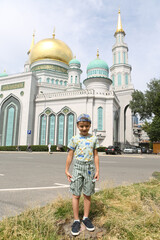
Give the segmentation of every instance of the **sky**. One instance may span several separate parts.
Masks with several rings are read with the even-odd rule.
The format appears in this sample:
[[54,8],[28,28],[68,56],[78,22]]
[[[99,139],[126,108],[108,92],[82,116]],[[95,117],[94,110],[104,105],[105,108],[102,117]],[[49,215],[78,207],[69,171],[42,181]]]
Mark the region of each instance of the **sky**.
[[7,74],[14,74],[23,72],[25,63],[28,58],[27,53],[31,44],[33,31],[35,30],[35,43],[43,39],[52,37],[54,26],[55,30],[56,38],[62,40],[69,46],[76,57],[81,63],[81,68],[83,72],[81,80],[83,81],[86,77],[86,70],[88,63],[96,58],[97,48],[99,48],[100,58],[107,62],[108,66],[111,67],[113,63],[112,52],[112,47],[116,41],[114,35],[117,26],[118,12],[120,8],[121,14],[122,25],[126,34],[125,39],[129,49],[128,56],[128,62],[132,67],[131,77],[134,88],[143,91],[147,90],[147,84],[154,78],[160,79],[160,0],[69,0],[0,0],[0,73],[6,70]]

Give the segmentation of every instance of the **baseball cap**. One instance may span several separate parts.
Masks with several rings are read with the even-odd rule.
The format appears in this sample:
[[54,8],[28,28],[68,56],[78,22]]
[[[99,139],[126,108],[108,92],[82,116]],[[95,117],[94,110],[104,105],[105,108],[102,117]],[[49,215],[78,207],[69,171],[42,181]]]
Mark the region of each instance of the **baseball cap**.
[[89,115],[87,114],[83,114],[79,115],[79,117],[77,119],[77,123],[82,121],[83,122],[90,122],[91,124],[91,119]]

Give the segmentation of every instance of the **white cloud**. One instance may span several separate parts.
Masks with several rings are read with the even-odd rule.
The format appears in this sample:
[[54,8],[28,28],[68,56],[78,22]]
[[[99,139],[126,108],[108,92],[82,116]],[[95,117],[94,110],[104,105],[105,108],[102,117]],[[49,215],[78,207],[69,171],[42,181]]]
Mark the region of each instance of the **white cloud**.
[[77,58],[81,61],[83,73],[83,80],[86,76],[86,68],[88,63],[96,57],[96,49],[100,48],[100,57],[106,61],[110,67],[112,64],[112,46],[115,42],[114,35],[117,23],[118,10],[120,7],[123,28],[126,33],[125,41],[128,45],[129,49],[129,62],[132,66],[132,81],[136,88],[145,90],[147,81],[148,83],[152,77],[159,77],[159,70],[160,48],[159,42],[160,36],[160,20],[159,16],[160,8],[160,0],[116,0],[112,1],[108,0],[58,0],[0,0],[0,7],[1,11],[0,18],[0,30],[1,34],[0,55],[0,73],[5,69],[9,73],[13,73],[23,71],[23,66],[27,58],[27,52],[31,43],[33,30],[36,29],[36,41],[46,38],[51,37],[53,32],[53,28],[56,27],[56,38],[60,39],[68,44]]

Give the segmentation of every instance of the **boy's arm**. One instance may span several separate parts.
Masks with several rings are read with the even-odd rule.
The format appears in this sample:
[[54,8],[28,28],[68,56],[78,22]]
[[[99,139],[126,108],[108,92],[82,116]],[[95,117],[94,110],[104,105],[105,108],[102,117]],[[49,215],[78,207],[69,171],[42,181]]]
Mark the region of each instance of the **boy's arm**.
[[94,178],[98,180],[99,180],[99,158],[97,149],[94,149],[94,159],[96,170],[96,172]]
[[66,164],[65,173],[67,176],[68,181],[71,182],[71,179],[72,177],[69,172],[69,168],[73,159],[74,151],[70,149],[67,157]]

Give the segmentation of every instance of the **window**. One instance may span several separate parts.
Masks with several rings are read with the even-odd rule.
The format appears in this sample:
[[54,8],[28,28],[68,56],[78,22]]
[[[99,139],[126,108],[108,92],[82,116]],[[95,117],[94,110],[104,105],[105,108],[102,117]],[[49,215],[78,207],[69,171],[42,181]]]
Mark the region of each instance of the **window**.
[[41,117],[40,124],[40,145],[45,145],[46,143],[46,119],[47,121],[46,115],[42,115]]
[[128,74],[125,74],[125,85],[128,85]]
[[127,53],[123,52],[124,63],[126,63],[126,54]]
[[51,79],[51,83],[54,84],[54,79]]
[[98,109],[98,125],[97,130],[99,131],[103,130],[103,109],[104,108],[100,107]]
[[65,80],[64,85],[67,86],[67,81],[66,82]]
[[55,117],[52,113],[49,117],[49,135],[48,142],[52,144],[53,146],[55,144],[55,140],[54,142],[55,136]]
[[75,84],[77,84],[77,76],[75,76]]
[[11,96],[6,100],[5,100],[3,104],[1,105],[0,122],[0,145],[3,146],[13,146],[18,145],[19,133],[19,128],[20,110],[20,104],[18,100],[15,97]]
[[50,83],[50,78],[47,78],[47,83]]
[[71,112],[69,115],[68,113],[67,120],[67,144],[68,144],[74,133],[74,116]]
[[73,83],[73,76],[71,76],[71,83]]
[[56,85],[58,85],[58,78],[56,81]]
[[58,117],[58,144],[62,144],[63,146],[64,142],[64,115],[62,114],[61,113]]
[[121,74],[118,74],[118,86],[121,86]]
[[60,82],[60,85],[64,84],[63,83],[62,79]]
[[120,60],[121,55],[120,57],[120,52],[118,52],[118,62],[121,63],[121,58]]
[[114,64],[116,64],[116,53],[114,53]]
[[11,146],[12,144],[13,135],[14,125],[15,107],[14,109],[14,107],[10,107],[8,111],[7,127],[6,130],[7,130],[6,135],[6,146]]
[[116,76],[112,75],[112,84],[114,87],[115,83],[115,77]]
[[41,78],[40,79],[39,77],[38,82],[41,83]]

